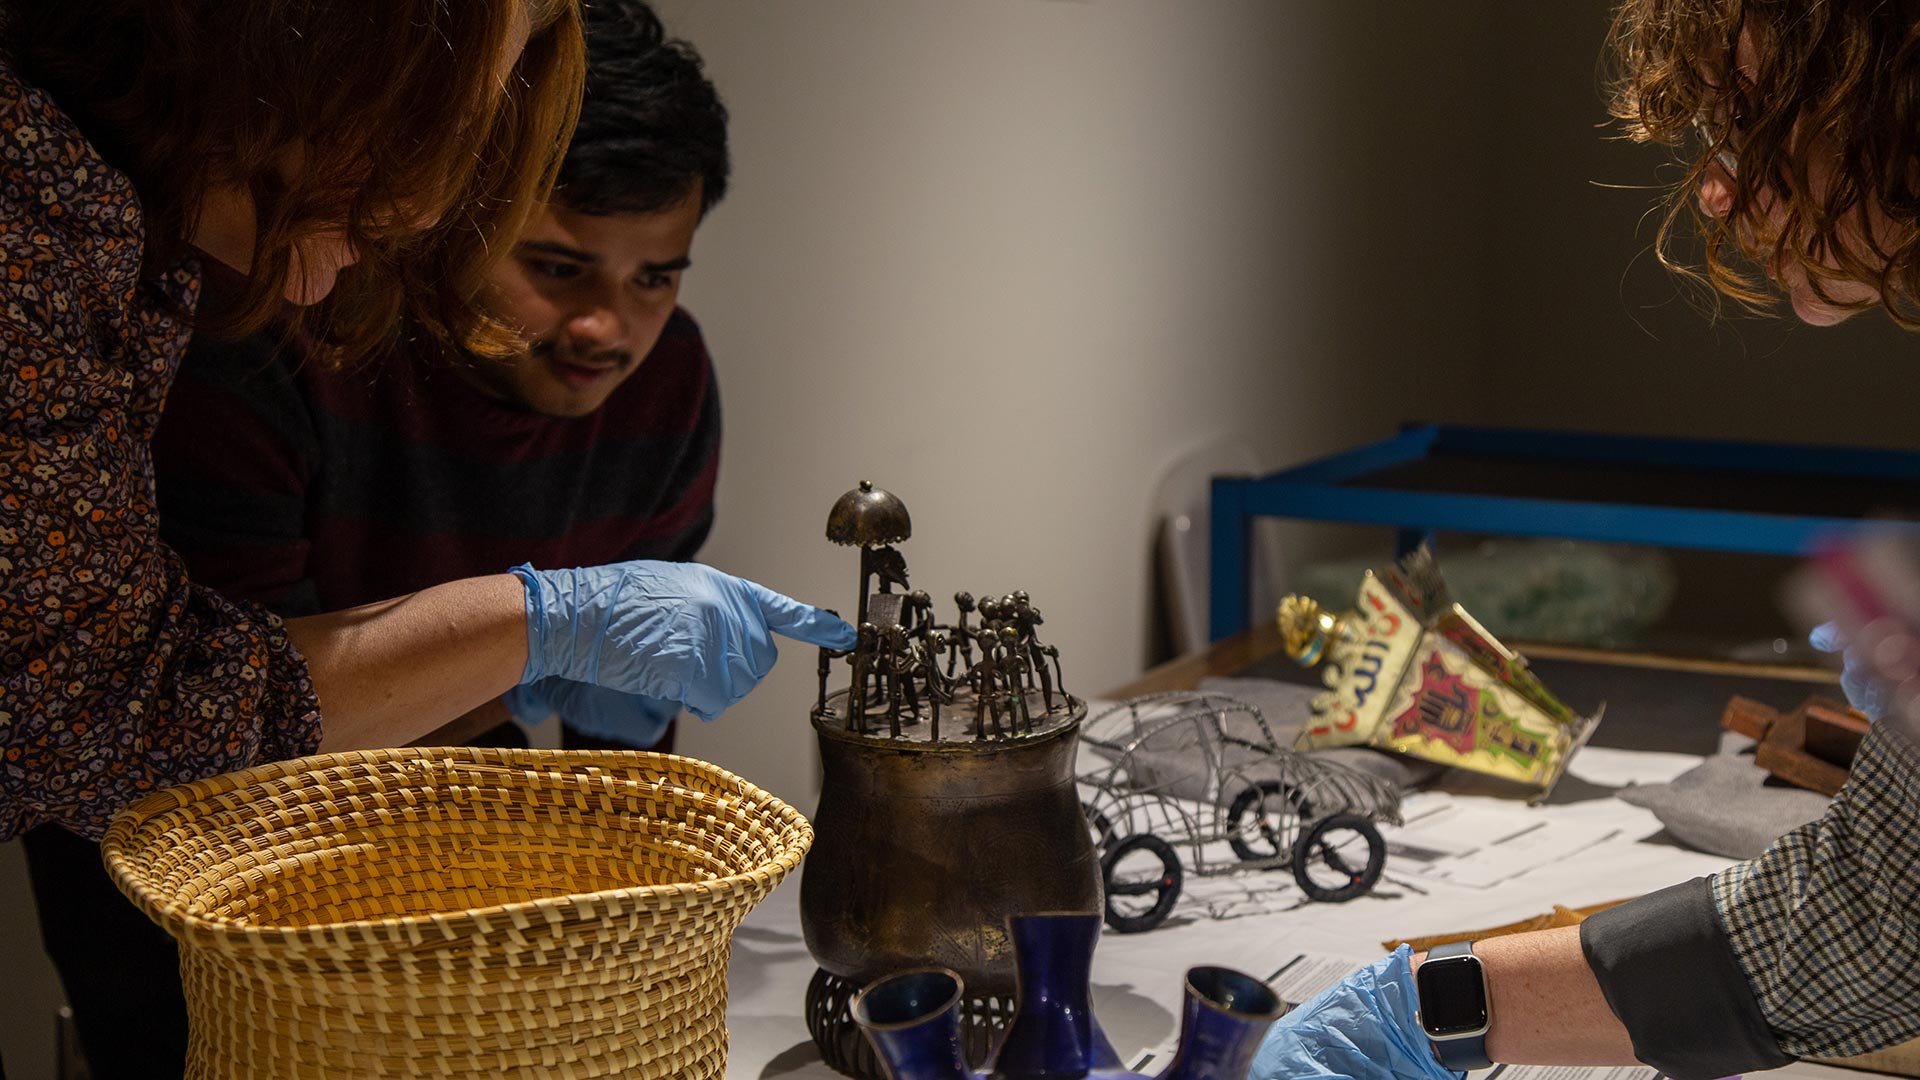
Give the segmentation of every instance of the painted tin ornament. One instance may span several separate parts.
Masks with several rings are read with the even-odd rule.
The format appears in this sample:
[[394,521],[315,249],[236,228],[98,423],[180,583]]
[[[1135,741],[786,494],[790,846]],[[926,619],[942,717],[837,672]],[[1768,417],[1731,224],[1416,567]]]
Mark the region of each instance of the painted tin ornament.
[[1278,622],[1286,652],[1303,666],[1321,665],[1328,690],[1313,701],[1313,714],[1295,745],[1299,749],[1367,745],[1515,782],[1545,798],[1599,722],[1605,705],[1582,717],[1553,695],[1529,669],[1525,659],[1498,641],[1451,597],[1429,548],[1420,548],[1395,565],[1365,574],[1352,610],[1336,616],[1308,597],[1288,596],[1279,607]]

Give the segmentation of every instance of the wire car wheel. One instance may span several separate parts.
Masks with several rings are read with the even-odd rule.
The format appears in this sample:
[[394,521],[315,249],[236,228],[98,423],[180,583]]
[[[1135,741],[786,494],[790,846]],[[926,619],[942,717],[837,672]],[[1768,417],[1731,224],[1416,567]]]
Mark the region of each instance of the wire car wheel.
[[1177,901],[1183,882],[1183,871],[1178,856],[1170,845],[1156,836],[1143,833],[1124,838],[1108,850],[1102,859],[1105,894],[1105,923],[1120,933],[1135,933],[1153,929],[1163,922]]
[[1230,804],[1227,821],[1227,837],[1232,850],[1243,861],[1274,863],[1277,867],[1290,851],[1287,839],[1299,822],[1311,816],[1311,808],[1299,791],[1274,780],[1260,780],[1242,790]]
[[1376,826],[1366,818],[1351,814],[1335,814],[1322,819],[1303,831],[1293,848],[1293,871],[1296,882],[1310,899],[1323,902],[1344,902],[1369,892],[1380,879],[1386,856],[1386,846]]

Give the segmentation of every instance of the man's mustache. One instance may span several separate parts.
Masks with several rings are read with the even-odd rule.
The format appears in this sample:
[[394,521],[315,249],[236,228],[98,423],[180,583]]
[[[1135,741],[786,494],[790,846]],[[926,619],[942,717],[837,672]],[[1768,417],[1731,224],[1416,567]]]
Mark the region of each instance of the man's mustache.
[[581,350],[575,348],[562,338],[535,342],[531,347],[531,352],[537,359],[591,367],[625,367],[632,362],[632,352],[625,350]]

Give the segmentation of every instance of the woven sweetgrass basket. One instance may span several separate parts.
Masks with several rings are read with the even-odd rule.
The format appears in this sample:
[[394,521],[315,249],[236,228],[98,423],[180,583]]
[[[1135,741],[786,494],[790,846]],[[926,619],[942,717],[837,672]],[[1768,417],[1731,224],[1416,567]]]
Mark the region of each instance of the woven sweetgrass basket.
[[800,813],[738,777],[700,761],[660,754],[418,747],[318,756],[226,774],[153,795],[122,812],[106,835],[103,855],[119,888],[179,941],[191,1024],[188,1077],[263,1080],[330,1077],[719,1077],[724,1075],[726,976],[732,933],[747,912],[799,863],[813,836]]

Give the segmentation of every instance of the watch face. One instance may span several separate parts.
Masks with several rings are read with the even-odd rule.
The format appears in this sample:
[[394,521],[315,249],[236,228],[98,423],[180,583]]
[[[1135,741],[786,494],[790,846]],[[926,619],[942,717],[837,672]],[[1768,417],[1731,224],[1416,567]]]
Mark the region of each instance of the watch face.
[[1487,1027],[1488,1019],[1484,985],[1479,960],[1468,955],[1425,961],[1415,972],[1422,1027],[1431,1038],[1443,1038],[1477,1032]]

